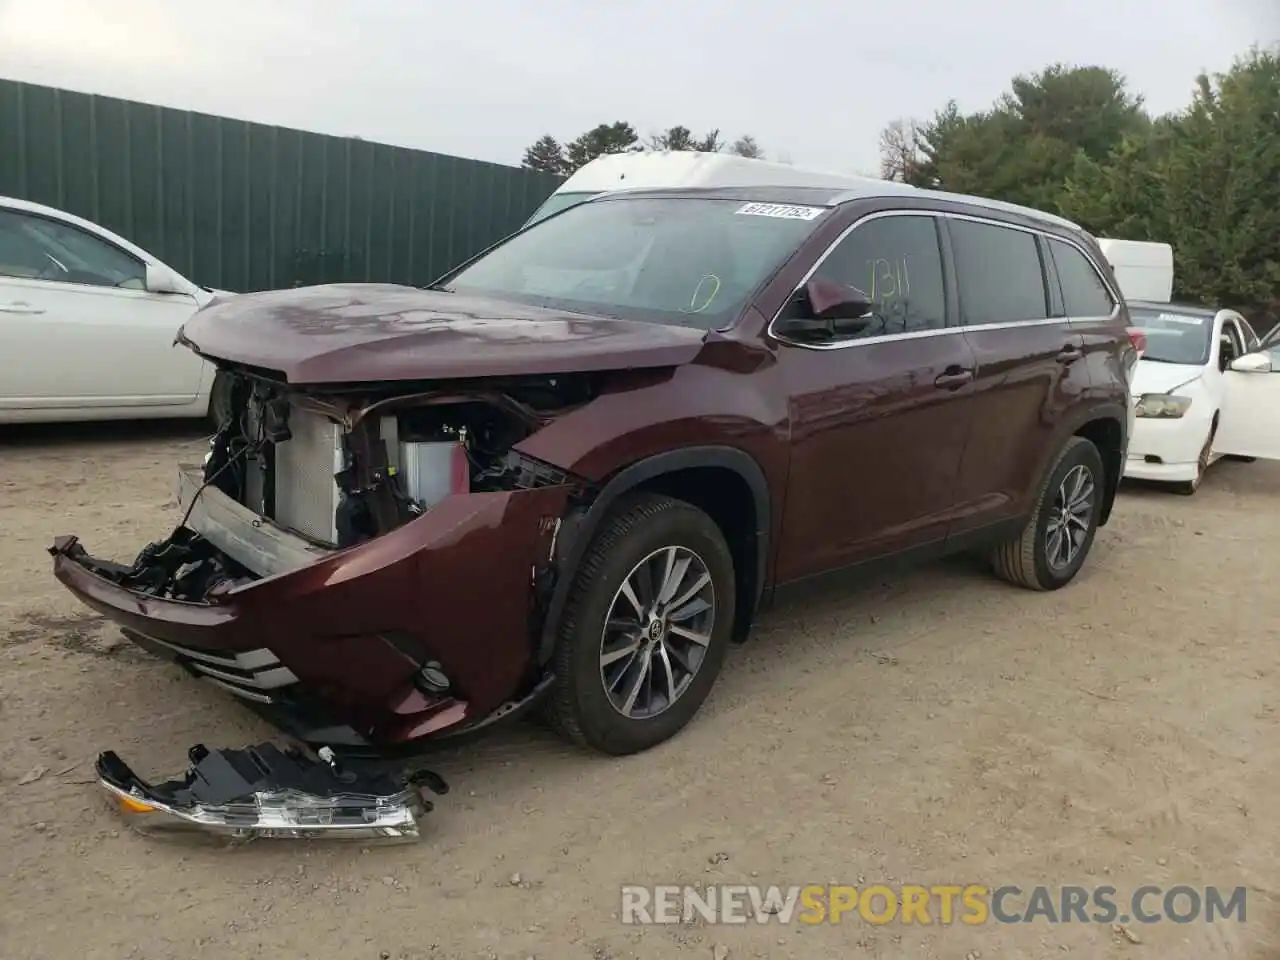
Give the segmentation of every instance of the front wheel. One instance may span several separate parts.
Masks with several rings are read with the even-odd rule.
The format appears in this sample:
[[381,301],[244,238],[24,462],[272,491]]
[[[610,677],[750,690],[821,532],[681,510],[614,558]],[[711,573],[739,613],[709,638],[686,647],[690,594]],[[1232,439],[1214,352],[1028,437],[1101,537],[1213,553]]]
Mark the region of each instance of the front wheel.
[[1194,495],[1198,490],[1203,480],[1204,474],[1208,467],[1217,426],[1216,419],[1211,427],[1205,442],[1198,456],[1195,475],[1192,480],[1180,482],[1173,484],[1174,491],[1185,496]]
[[1101,514],[1105,484],[1105,468],[1096,446],[1086,438],[1073,435],[1063,448],[1043,484],[1030,520],[1019,535],[995,549],[992,559],[995,572],[1003,579],[1030,589],[1045,591],[1063,587],[1075,577],[1090,551]]
[[608,754],[622,755],[640,752],[671,738],[693,718],[716,680],[729,643],[735,608],[735,580],[732,556],[719,527],[705,513],[690,504],[664,496],[646,495],[627,501],[606,518],[577,570],[558,630],[554,663],[555,679],[546,709],[551,724],[570,740]]

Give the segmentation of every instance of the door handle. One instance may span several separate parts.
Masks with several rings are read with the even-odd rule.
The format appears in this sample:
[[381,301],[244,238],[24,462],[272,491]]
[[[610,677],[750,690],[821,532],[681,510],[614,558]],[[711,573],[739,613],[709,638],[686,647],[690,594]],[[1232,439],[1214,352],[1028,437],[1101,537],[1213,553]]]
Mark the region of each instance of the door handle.
[[935,386],[941,389],[956,390],[973,380],[974,374],[973,369],[967,369],[956,366],[950,366],[940,375],[934,381]]
[[1056,358],[1057,362],[1065,365],[1075,362],[1083,357],[1083,353],[1079,347],[1068,343],[1057,355]]
[[15,314],[41,314],[45,312],[43,309],[35,307],[25,303],[16,302],[14,303],[0,304],[0,312]]

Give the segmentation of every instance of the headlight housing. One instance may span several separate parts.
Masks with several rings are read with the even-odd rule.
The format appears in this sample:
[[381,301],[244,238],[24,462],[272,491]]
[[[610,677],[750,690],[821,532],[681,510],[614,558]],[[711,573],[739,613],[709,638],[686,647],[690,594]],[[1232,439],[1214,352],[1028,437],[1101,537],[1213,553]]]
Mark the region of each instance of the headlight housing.
[[1191,398],[1164,394],[1143,394],[1138,399],[1135,406],[1135,416],[1142,418],[1180,418],[1184,416],[1192,403]]

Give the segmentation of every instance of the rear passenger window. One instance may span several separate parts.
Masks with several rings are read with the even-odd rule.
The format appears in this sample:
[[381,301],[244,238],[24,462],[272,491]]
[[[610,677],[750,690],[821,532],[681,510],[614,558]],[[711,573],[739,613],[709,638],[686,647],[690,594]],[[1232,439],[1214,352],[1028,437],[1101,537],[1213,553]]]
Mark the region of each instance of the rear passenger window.
[[1034,321],[1048,318],[1046,291],[1043,272],[1035,236],[1028,232],[965,220],[954,220],[948,223],[952,241],[962,314],[967,325],[976,325]]
[[1097,271],[1083,254],[1073,246],[1060,240],[1050,239],[1048,243],[1061,285],[1066,317],[1105,317],[1110,315],[1114,307],[1114,300]]
[[873,304],[876,321],[855,336],[860,338],[943,328],[946,324],[945,296],[942,264],[935,218],[921,215],[894,215],[871,220],[857,227],[833,249],[814,274],[815,278],[840,283],[866,294]]

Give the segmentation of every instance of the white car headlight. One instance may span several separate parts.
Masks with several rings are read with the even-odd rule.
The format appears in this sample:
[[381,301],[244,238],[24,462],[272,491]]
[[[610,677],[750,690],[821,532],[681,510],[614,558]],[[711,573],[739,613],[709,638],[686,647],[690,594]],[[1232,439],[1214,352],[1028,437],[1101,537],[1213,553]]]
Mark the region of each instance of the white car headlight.
[[1192,403],[1191,398],[1164,394],[1143,394],[1138,398],[1135,408],[1135,416],[1142,418],[1180,418],[1184,416]]

